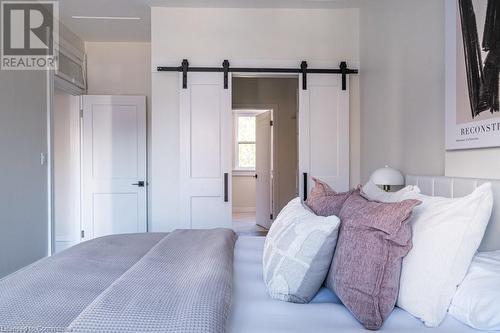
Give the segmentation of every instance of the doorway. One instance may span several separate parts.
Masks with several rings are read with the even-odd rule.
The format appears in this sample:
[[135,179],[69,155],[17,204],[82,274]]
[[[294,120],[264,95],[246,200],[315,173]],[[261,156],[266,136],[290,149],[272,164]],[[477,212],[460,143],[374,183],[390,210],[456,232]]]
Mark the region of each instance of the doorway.
[[233,214],[233,228],[240,233],[261,235],[265,234],[282,208],[292,199],[298,195],[298,135],[297,112],[297,95],[298,79],[294,77],[234,77],[232,82],[233,92],[232,102],[233,110],[233,135],[234,139],[232,188]]

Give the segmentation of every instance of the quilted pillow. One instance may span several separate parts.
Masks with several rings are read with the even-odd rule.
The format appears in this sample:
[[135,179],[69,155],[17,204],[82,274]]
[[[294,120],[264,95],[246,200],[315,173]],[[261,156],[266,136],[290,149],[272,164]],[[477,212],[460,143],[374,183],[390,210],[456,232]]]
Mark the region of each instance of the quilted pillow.
[[328,184],[318,179],[313,177],[315,184],[308,197],[306,204],[316,215],[323,216],[333,216],[331,215],[339,216],[340,211],[344,203],[351,194],[352,194],[353,190],[347,192],[339,193],[335,192]]
[[314,297],[322,285],[329,270],[337,240],[338,229],[340,222],[337,216],[325,217],[317,216],[301,204],[300,197],[291,201],[280,213],[270,229],[265,241],[263,257],[263,264],[264,280],[270,296],[275,299],[297,303],[307,303]]
[[414,207],[421,203],[417,200],[407,200],[396,203],[384,203],[366,200],[357,190],[346,201],[340,213],[342,224],[334,257],[326,282],[327,287],[335,292],[344,304],[363,325],[366,329],[375,330],[380,328],[395,306],[398,294],[402,260],[411,248],[411,228],[408,221]]

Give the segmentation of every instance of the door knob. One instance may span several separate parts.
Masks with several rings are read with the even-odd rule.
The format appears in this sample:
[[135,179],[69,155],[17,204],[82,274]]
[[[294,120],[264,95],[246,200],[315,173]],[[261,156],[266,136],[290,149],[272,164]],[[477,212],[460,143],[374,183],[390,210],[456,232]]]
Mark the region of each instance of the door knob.
[[256,175],[255,173],[254,178],[257,179],[258,177],[257,173]]
[[140,187],[144,187],[145,185],[145,181],[138,181],[137,183],[133,183],[132,185]]

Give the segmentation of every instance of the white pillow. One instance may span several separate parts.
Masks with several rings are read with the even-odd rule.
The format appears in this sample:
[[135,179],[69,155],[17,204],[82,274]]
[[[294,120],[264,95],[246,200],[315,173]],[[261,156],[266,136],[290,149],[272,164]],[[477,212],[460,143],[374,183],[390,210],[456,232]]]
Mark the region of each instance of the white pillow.
[[400,288],[397,305],[423,321],[427,326],[434,327],[438,326],[445,317],[457,287],[464,278],[472,260],[481,242],[492,211],[493,199],[491,183],[480,185],[472,194],[462,198],[452,199],[414,194],[406,195],[405,199],[411,198],[421,200],[422,204],[414,209],[410,222],[412,226],[413,238],[413,248],[403,260]]
[[317,216],[303,205],[299,197],[291,201],[280,213],[270,229],[265,241],[263,257],[263,265],[264,279],[270,296],[275,299],[297,303],[306,303],[312,300],[324,282],[330,266],[337,240],[338,229],[340,224],[339,218],[335,216],[323,217]]
[[415,195],[420,193],[420,189],[416,186],[412,185],[409,185],[402,189],[396,192],[387,192],[381,189],[374,183],[370,179],[362,188],[362,192],[369,200],[383,202],[388,203],[395,202],[399,202],[403,200],[404,196],[415,194]]
[[476,255],[463,282],[459,286],[449,309],[449,313],[458,320],[476,329],[485,330],[500,330],[500,251],[484,252]]

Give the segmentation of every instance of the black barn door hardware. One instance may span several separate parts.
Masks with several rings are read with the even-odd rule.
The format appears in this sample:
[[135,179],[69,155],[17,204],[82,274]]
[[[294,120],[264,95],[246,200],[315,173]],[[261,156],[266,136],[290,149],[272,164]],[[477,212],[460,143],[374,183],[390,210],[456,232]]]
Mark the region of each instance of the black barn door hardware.
[[181,69],[183,73],[183,89],[187,89],[187,73],[189,69],[189,64],[187,59],[182,60]]
[[302,81],[302,88],[303,90],[307,90],[307,68],[308,66],[306,61],[302,61],[301,63]]
[[180,67],[170,67],[158,66],[156,71],[163,72],[183,72],[183,81],[182,83],[183,89],[187,89],[187,72],[221,72],[224,76],[224,89],[228,89],[228,72],[245,73],[295,73],[302,74],[303,85],[302,89],[307,91],[307,74],[333,74],[342,75],[342,90],[347,90],[347,75],[352,74],[358,74],[358,70],[348,68],[347,63],[342,61],[338,69],[309,69],[306,61],[301,62],[300,68],[256,68],[230,67],[229,60],[224,60],[221,67],[190,67],[187,59],[184,59]]
[[224,60],[222,66],[223,64],[224,78],[224,89],[228,89],[228,79],[229,65],[230,65],[228,60]]
[[229,177],[228,173],[224,173],[224,202],[229,202],[228,194],[229,190]]
[[308,195],[308,173],[303,173],[303,200],[304,202],[307,201]]
[[342,76],[342,90],[345,91],[346,89],[347,79],[346,81],[347,67],[347,63],[345,62],[341,62],[340,64],[340,68]]

